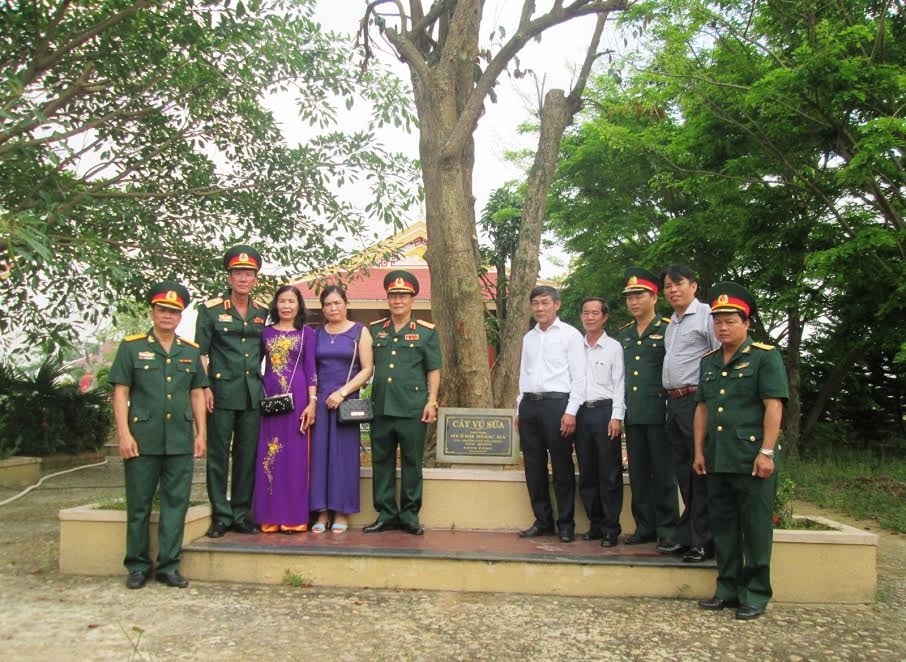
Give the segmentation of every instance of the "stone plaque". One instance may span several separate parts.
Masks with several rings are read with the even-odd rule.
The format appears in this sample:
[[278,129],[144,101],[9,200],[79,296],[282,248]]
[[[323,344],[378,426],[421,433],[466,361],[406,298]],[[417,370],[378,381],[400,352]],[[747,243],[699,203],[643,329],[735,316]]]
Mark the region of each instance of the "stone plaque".
[[514,464],[518,462],[519,448],[514,423],[516,411],[511,409],[444,408],[439,409],[437,433],[437,460],[441,462],[467,464]]

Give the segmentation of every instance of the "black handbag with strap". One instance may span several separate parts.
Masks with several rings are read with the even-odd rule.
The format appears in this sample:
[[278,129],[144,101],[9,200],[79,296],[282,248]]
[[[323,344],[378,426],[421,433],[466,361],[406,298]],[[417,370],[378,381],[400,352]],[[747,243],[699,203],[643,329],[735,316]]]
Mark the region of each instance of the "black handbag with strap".
[[[337,421],[341,424],[358,424],[373,421],[374,415],[372,401],[368,399],[354,398],[356,399],[345,399],[340,405],[337,412]],[[346,382],[347,384],[351,377],[352,371],[358,352],[358,340],[355,340],[354,350]]]

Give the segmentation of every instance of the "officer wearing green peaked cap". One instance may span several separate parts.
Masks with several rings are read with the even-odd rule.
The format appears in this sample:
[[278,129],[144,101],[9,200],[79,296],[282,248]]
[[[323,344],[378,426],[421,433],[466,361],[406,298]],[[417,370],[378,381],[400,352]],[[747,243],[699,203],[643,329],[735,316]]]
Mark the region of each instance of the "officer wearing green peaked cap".
[[788,396],[787,376],[780,354],[773,346],[752,341],[748,334],[751,316],[756,312],[756,301],[748,290],[734,282],[721,282],[711,287],[711,314],[714,319],[714,331],[722,346],[702,358],[694,423],[694,471],[708,479],[708,502],[718,570],[716,591],[713,597],[699,602],[701,608],[715,610],[735,606],[737,619],[749,620],[760,617],[771,597],[770,562],[773,533],[773,506],[777,480],[778,444],[783,405]]
[[146,297],[151,309],[152,330],[126,337],[120,345],[108,378],[114,386],[113,401],[119,449],[124,462],[127,509],[127,536],[125,564],[129,573],[127,587],[142,588],[151,572],[149,526],[153,496],[158,487],[160,492],[159,548],[156,579],[170,586],[183,587],[189,582],[178,572],[185,517],[191,493],[193,458],[204,456],[206,426],[203,389],[207,384],[197,344],[176,336],[175,330],[190,299],[188,290],[176,281],[162,281],[151,288]]
[[[373,480],[373,501],[378,514],[377,520],[363,530],[368,533],[398,528],[415,535],[424,533],[418,520],[422,499],[422,470],[426,425],[436,421],[441,362],[439,340],[433,324],[411,318],[413,301],[419,290],[418,280],[412,273],[402,270],[388,272],[383,282],[391,317],[379,320],[369,325],[373,341],[374,362],[373,399],[375,418],[371,429]],[[397,447],[401,458],[400,500],[397,506],[395,491],[395,472]]]
[[[208,453],[206,483],[212,510],[212,522],[208,532],[209,537],[222,537],[227,529],[242,533],[256,533],[259,527],[249,519],[253,491],[255,459],[260,422],[259,403],[262,397],[260,366],[261,362],[261,337],[268,315],[268,307],[255,301],[252,296],[262,264],[261,254],[253,246],[237,245],[227,250],[222,260],[230,287],[221,296],[210,299],[199,306],[196,327],[196,336],[211,385],[205,394],[208,417]],[[230,485],[230,499],[226,498],[228,481]],[[231,459],[232,474],[229,480]]]
[[676,540],[676,526],[679,518],[676,481],[671,447],[667,440],[664,427],[666,394],[661,381],[665,331],[670,319],[657,316],[656,305],[661,286],[660,278],[647,269],[633,266],[625,271],[625,284],[623,289],[628,309],[634,320],[620,329],[616,336],[624,350],[626,412],[624,422],[626,436],[631,490],[631,508],[636,525],[636,531],[623,540],[629,545],[658,541],[658,549],[666,554],[680,550]]

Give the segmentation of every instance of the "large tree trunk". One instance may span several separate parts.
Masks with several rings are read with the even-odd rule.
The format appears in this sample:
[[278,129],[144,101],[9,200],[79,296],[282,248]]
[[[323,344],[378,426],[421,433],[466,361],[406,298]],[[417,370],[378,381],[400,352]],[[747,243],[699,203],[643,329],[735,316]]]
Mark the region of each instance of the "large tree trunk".
[[853,345],[835,365],[828,377],[823,384],[813,405],[806,419],[800,434],[800,451],[804,451],[820,417],[824,412],[829,400],[838,393],[848,372],[852,369],[853,364],[864,348],[859,345]]
[[800,349],[803,329],[799,312],[797,308],[790,308],[788,312],[788,342],[787,371],[789,387],[789,398],[787,402],[784,427],[785,435],[785,442],[784,449],[785,454],[799,456],[799,446],[801,422],[801,358]]

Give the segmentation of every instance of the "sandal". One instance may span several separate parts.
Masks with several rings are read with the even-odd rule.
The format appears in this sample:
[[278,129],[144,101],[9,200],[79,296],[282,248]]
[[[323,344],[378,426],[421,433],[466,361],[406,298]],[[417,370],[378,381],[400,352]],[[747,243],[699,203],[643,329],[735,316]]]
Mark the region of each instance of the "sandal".
[[348,528],[348,523],[333,523],[331,527],[331,533],[345,533]]
[[311,527],[311,532],[316,534],[323,533],[326,529],[326,524],[321,522],[317,522]]

